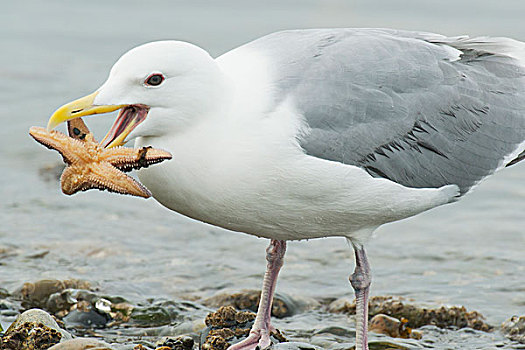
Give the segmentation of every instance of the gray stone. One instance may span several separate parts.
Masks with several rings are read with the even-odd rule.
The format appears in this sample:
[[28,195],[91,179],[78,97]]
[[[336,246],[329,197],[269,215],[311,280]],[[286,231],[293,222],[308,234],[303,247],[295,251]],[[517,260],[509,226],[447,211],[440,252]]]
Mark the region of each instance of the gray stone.
[[525,344],[525,316],[517,317],[519,316],[514,316],[502,323],[502,331],[505,336],[512,340]]
[[60,328],[57,323],[50,314],[40,309],[30,309],[20,314],[17,318],[11,325],[6,332],[7,334],[25,323],[42,324],[46,327],[59,331],[62,335],[61,341],[64,341],[72,339],[72,337],[70,333]]
[[97,339],[91,338],[76,338],[68,341],[57,344],[49,348],[48,350],[113,350],[110,345],[104,342]]

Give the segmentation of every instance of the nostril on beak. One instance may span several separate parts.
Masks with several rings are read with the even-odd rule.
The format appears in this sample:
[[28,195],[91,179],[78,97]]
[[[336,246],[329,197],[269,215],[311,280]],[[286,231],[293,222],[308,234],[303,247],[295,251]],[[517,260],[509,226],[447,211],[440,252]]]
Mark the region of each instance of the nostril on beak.
[[75,114],[80,112],[84,110],[82,109],[77,109],[72,111],[71,110],[71,114]]

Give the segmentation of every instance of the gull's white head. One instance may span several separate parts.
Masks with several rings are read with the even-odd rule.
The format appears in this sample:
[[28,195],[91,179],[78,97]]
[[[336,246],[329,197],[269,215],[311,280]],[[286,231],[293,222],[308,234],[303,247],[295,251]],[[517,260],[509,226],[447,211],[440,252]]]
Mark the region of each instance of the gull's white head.
[[183,129],[219,108],[224,94],[224,79],[220,70],[214,59],[205,51],[195,45],[178,41],[159,41],[145,44],[128,51],[114,64],[105,83],[94,93],[65,105],[58,109],[49,120],[48,130],[65,121],[87,115],[105,113],[120,109],[119,116],[102,142],[109,147],[123,144],[127,140],[140,136],[160,136],[168,132],[176,132]]

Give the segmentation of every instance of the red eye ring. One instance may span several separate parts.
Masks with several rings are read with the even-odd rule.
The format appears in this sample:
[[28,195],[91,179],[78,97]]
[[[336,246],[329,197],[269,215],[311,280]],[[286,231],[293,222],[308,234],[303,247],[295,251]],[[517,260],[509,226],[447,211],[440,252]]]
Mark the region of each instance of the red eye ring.
[[163,75],[158,73],[154,73],[149,76],[146,79],[144,83],[145,85],[152,86],[157,86],[161,84],[164,80],[165,79]]

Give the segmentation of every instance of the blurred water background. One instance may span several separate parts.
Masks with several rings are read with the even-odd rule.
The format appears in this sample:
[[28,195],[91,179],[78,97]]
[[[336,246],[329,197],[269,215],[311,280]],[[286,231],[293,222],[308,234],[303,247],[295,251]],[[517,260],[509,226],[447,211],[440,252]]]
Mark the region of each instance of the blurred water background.
[[[385,27],[435,32],[448,35],[478,35],[507,36],[525,41],[525,0],[480,1],[434,0],[315,1],[311,0],[277,1],[213,1],[123,0],[113,1],[21,0],[3,2],[0,14],[0,248],[0,287],[12,291],[24,282],[47,278],[81,278],[95,282],[108,294],[120,295],[132,300],[151,298],[183,299],[205,297],[225,289],[259,288],[264,270],[266,240],[223,230],[196,222],[164,209],[152,199],[144,200],[93,191],[69,197],[62,195],[55,181],[43,181],[38,169],[59,162],[58,153],[47,151],[27,135],[30,125],[44,126],[49,116],[58,106],[95,90],[105,79],[111,66],[126,50],[145,42],[162,39],[187,40],[206,49],[215,56],[262,35],[281,29],[327,27]],[[471,194],[458,203],[439,208],[410,219],[382,227],[367,248],[373,270],[372,295],[401,295],[429,305],[461,305],[482,312],[490,323],[497,325],[514,314],[525,315],[525,166],[525,161],[485,181]],[[290,243],[277,289],[282,292],[317,298],[353,296],[347,279],[353,268],[353,258],[343,239],[327,239]],[[497,335],[487,338],[467,334],[460,348],[475,348],[512,347]],[[111,117],[85,118],[100,140],[113,121]],[[283,323],[284,329],[329,322],[327,317],[304,315],[298,322]],[[448,349],[453,335],[437,337],[431,347]],[[40,252],[44,253],[41,258],[30,258]],[[0,318],[5,327],[9,320]]]

